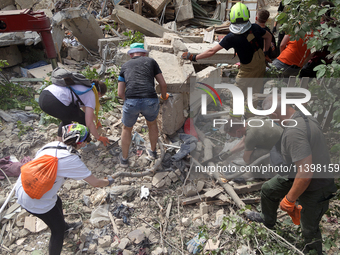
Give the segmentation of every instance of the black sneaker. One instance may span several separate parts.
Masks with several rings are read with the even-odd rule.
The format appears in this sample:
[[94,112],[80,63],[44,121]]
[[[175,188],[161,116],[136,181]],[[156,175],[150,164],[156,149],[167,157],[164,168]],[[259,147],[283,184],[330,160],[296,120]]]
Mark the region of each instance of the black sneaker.
[[122,153],[120,153],[119,156],[120,166],[124,168],[127,168],[129,164],[128,163],[128,159],[124,159],[122,155]]
[[252,211],[246,213],[247,218],[251,221],[259,222],[260,223],[264,223],[264,219],[262,218],[260,213]]
[[157,159],[157,152],[155,151],[150,150],[152,149],[146,149],[146,152],[148,156],[151,160]]
[[68,236],[72,231],[77,230],[83,225],[82,222],[77,222],[73,223],[66,223],[66,228],[65,232],[64,237]]
[[262,218],[260,213],[252,211],[248,212],[246,212],[246,216],[250,221],[254,221],[259,223],[263,223],[267,228],[272,229],[274,228],[274,225],[269,224],[265,223],[264,219]]

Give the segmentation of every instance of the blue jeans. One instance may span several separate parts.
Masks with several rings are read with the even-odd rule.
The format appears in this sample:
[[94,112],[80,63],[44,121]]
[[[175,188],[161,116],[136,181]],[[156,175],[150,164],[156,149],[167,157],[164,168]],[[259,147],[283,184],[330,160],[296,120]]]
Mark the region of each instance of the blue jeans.
[[139,98],[137,99],[126,99],[123,106],[123,112],[122,123],[127,127],[131,127],[135,124],[140,113],[144,116],[147,121],[151,122],[153,121],[157,118],[159,110],[159,99],[157,98]]

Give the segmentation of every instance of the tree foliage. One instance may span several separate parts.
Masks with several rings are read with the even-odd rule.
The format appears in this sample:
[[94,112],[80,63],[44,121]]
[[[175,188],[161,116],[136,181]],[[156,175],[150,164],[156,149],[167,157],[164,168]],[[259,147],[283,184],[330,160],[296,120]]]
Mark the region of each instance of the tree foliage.
[[[328,77],[339,78],[340,76],[340,20],[337,19],[340,17],[340,0],[333,0],[335,7],[325,6],[321,8],[320,3],[324,1],[312,0],[284,0],[283,3],[285,7],[285,10],[277,16],[276,20],[282,24],[281,29],[291,36],[291,39],[295,39],[304,38],[306,34],[313,32],[313,36],[307,39],[307,45],[312,53],[322,49],[327,46],[330,53],[326,58],[333,59],[331,64],[325,66],[325,62],[314,69],[317,73],[317,78],[325,77],[330,78]],[[325,15],[327,11],[329,11],[333,20],[321,24],[321,18]]]

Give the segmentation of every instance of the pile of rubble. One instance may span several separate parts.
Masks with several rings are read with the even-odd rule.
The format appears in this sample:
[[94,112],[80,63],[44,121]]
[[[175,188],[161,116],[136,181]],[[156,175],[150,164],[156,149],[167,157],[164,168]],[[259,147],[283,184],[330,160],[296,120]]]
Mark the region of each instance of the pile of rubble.
[[[144,149],[148,146],[148,137],[145,129],[145,118],[138,119],[130,155],[131,166],[129,172],[119,167],[117,153],[119,153],[119,139],[121,131],[120,108],[116,108],[114,112],[107,112],[102,121],[103,130],[108,136],[114,146],[106,148],[99,142],[93,142],[81,151],[82,160],[97,177],[116,176],[116,184],[109,188],[97,189],[91,187],[83,181],[67,180],[59,194],[62,199],[66,220],[72,222],[83,221],[83,228],[69,234],[65,240],[63,254],[80,254],[84,252],[96,254],[116,254],[120,251],[124,254],[178,254],[182,252],[183,244],[196,235],[200,226],[205,224],[214,231],[218,231],[224,215],[229,214],[234,203],[224,189],[211,181],[213,177],[203,172],[197,172],[186,159],[190,155],[184,154],[183,164],[167,166],[166,155],[174,156],[179,153],[182,144],[180,140],[176,142],[159,142],[159,160],[155,162],[148,159]],[[57,132],[57,124],[51,124],[47,127],[39,125],[39,116],[23,111],[1,112],[0,116],[4,120],[1,125],[0,138],[2,142],[0,158],[10,155],[20,159],[27,155],[32,158],[41,146],[54,139]],[[21,208],[13,197],[2,214],[2,229],[0,240],[3,249],[12,254],[27,254],[33,251],[47,251],[49,231],[44,223]],[[0,205],[4,203],[10,192],[17,178],[8,173],[9,177],[1,180]],[[262,183],[256,183],[252,185],[235,185],[234,190],[240,195],[259,189]],[[19,136],[20,130],[17,120],[32,128]],[[260,198],[247,195],[242,202],[249,203],[257,203]],[[201,141],[197,144],[196,149],[192,153],[199,155],[203,153]],[[209,240],[208,250],[217,248]],[[229,205],[224,210],[222,205]],[[153,172],[157,165],[157,172]],[[178,137],[183,139],[183,134]],[[199,207],[193,206],[198,203]]]
[[[259,203],[258,192],[262,184],[247,175],[239,182],[230,176],[217,176],[206,171],[199,171],[190,163],[190,159],[202,162],[232,145],[233,141],[229,140],[225,143],[226,135],[202,124],[202,131],[196,127],[197,137],[184,133],[183,126],[189,118],[198,114],[202,91],[193,89],[198,81],[207,84],[217,84],[230,81],[237,68],[234,51],[221,50],[213,56],[193,63],[181,60],[180,56],[185,50],[197,55],[212,46],[214,41],[228,33],[229,24],[225,17],[232,1],[204,1],[188,0],[170,1],[166,0],[122,1],[98,1],[6,0],[0,2],[0,11],[30,8],[34,11],[42,9],[51,21],[53,38],[58,56],[58,65],[73,71],[81,71],[86,66],[97,69],[102,78],[113,78],[105,71],[110,67],[119,70],[119,66],[129,60],[128,47],[121,46],[122,42],[132,39],[123,34],[127,31],[138,31],[145,35],[144,46],[160,66],[172,97],[162,103],[158,121],[161,133],[158,144],[159,160],[151,161],[145,153],[148,143],[145,118],[139,118],[133,130],[134,136],[129,158],[130,166],[128,171],[119,167],[118,159],[121,131],[121,104],[101,116],[102,131],[111,141],[113,145],[105,147],[97,140],[81,151],[82,159],[95,176],[102,178],[108,175],[115,176],[116,183],[110,188],[96,189],[81,181],[67,180],[59,194],[62,200],[66,222],[82,221],[83,227],[68,234],[63,247],[63,254],[186,254],[186,243],[198,233],[202,225],[206,225],[212,235],[217,237],[217,243],[210,238],[204,246],[205,251],[220,249],[228,250],[235,246],[231,237],[223,236],[224,243],[219,241],[219,232],[224,216],[234,215],[239,205]],[[10,254],[46,254],[50,232],[44,223],[21,208],[10,194],[18,175],[17,171],[14,175],[7,173],[7,177],[0,173],[0,206],[6,204],[6,198],[11,198],[0,214],[1,224],[0,239],[1,249]],[[0,111],[0,159],[12,155],[8,162],[15,162],[27,157],[33,158],[38,149],[56,138],[57,124],[51,124],[46,127],[40,122],[40,116],[31,112],[32,108],[28,107],[25,111]],[[22,46],[39,48],[41,39],[38,33],[27,31],[0,34],[0,56],[9,63],[7,70],[13,82],[20,82],[25,86],[31,86],[37,91],[53,69],[46,61],[28,65]],[[230,107],[226,106],[217,113],[204,115],[200,121],[204,123],[210,118],[227,116]],[[193,147],[182,146],[186,139],[191,139]],[[243,156],[239,154],[229,158],[229,163]],[[239,252],[252,253],[246,245]],[[266,5],[263,1],[259,1],[257,7]],[[193,25],[207,28],[188,28]],[[225,101],[229,96],[221,94]],[[23,128],[18,121],[28,128]]]

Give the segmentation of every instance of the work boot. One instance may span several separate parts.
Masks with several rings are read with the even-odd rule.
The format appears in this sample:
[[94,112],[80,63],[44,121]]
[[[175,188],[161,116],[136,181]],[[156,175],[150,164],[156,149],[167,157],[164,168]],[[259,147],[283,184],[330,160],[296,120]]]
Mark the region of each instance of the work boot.
[[253,211],[248,211],[250,212],[246,212],[246,217],[251,221],[257,222],[259,223],[263,223],[267,228],[272,229],[274,228],[274,225],[269,224],[265,223],[264,219],[262,218],[260,213]]
[[128,158],[126,159],[123,158],[122,153],[119,154],[120,167],[125,168],[129,167],[128,166]]

